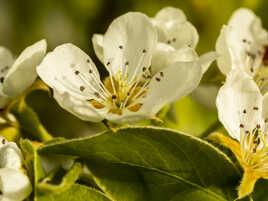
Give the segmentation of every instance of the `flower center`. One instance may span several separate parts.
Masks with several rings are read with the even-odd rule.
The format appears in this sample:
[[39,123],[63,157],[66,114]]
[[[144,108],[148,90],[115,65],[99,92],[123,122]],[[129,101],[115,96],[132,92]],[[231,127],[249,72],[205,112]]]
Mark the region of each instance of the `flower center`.
[[[106,68],[109,72],[109,77],[106,78],[103,83],[95,78],[95,82],[93,87],[91,82],[91,88],[94,92],[93,97],[87,100],[94,108],[99,109],[107,108],[109,113],[120,115],[122,114],[125,108],[132,112],[136,112],[140,110],[143,104],[142,99],[146,97],[146,93],[148,89],[148,86],[152,78],[151,68],[144,66],[144,59],[147,51],[145,49],[141,49],[141,55],[139,60],[133,72],[132,72],[130,76],[128,70],[131,64],[128,60],[122,63],[123,67],[115,73],[110,70],[109,71],[112,61],[108,61],[106,64]],[[159,82],[163,76],[163,72],[160,72],[160,76],[155,78]],[[86,87],[81,86],[79,91],[84,91]],[[95,77],[93,69],[88,72]],[[121,44],[118,48],[122,51],[124,48]],[[78,71],[75,73],[83,79]],[[123,58],[122,54],[120,58]]]
[[241,141],[241,148],[242,158],[246,165],[252,169],[253,169],[260,172],[267,172],[268,170],[268,152],[267,139],[267,135],[263,133],[260,129],[256,128],[251,132],[249,132],[243,136],[243,141]]
[[[240,131],[240,145],[242,157],[242,159],[247,167],[251,167],[250,168],[260,172],[264,171],[268,171],[268,144],[267,133],[264,133],[261,125],[264,125],[268,123],[268,118],[267,118],[262,122],[256,122],[256,126],[252,129],[249,128],[248,125],[242,123],[239,125]],[[248,114],[249,112],[251,116],[252,115],[258,115],[255,113],[251,113],[252,112],[245,109],[244,108],[241,115],[245,117],[243,117],[246,123],[247,122],[249,117]],[[251,109],[255,112],[259,112],[259,107],[255,106]]]

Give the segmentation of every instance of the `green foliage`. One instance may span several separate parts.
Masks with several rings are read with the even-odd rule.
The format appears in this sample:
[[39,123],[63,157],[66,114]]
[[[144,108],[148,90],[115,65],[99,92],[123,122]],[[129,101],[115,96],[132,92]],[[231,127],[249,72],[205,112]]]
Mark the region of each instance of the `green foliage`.
[[96,190],[82,185],[76,184],[73,185],[73,186],[66,191],[63,192],[58,194],[49,194],[43,195],[38,198],[38,201],[74,201],[72,200],[79,201],[113,201],[108,198],[102,193],[101,192]]
[[202,200],[215,200],[230,201],[235,198],[234,186],[239,178],[239,172],[231,161],[220,151],[206,142],[194,137],[167,129],[139,127],[135,128],[127,128],[121,129],[117,132],[108,131],[95,136],[82,139],[68,140],[64,142],[59,142],[49,144],[41,147],[40,152],[78,156],[87,163],[88,167],[91,171],[96,182],[104,192],[115,200],[120,201],[141,201],[149,200],[153,201],[170,200],[178,200],[185,199],[197,201]]

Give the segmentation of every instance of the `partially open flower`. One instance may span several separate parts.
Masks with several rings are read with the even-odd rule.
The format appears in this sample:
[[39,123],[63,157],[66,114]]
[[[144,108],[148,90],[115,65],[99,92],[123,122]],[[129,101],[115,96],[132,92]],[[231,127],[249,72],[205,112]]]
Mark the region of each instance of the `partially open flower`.
[[28,197],[32,190],[31,184],[29,179],[27,175],[26,176],[22,167],[23,158],[22,154],[20,150],[15,143],[9,142],[4,138],[0,136],[0,200],[7,201],[21,201]]
[[45,40],[42,40],[27,48],[20,54],[18,58],[14,60],[14,59],[10,51],[3,47],[0,47],[0,109],[4,108],[9,101],[19,95],[30,86],[34,82],[37,77],[36,66],[40,64],[46,52],[47,45]]
[[101,54],[97,51],[106,68],[109,73],[109,77],[102,82],[96,67],[89,57],[81,50],[73,45],[67,44],[58,47],[52,52],[48,54],[38,68],[38,74],[49,86],[53,88],[55,98],[62,107],[80,118],[84,120],[97,122],[106,119],[112,122],[119,123],[123,123],[136,122],[151,117],[159,111],[163,106],[184,96],[197,87],[202,75],[201,67],[198,61],[176,62],[168,63],[159,69],[152,61],[152,56],[157,44],[157,33],[149,18],[141,13],[130,12],[114,20],[103,37],[101,37],[102,43]]
[[255,80],[263,94],[267,93],[268,76],[268,72],[267,68],[268,62],[268,32],[262,27],[261,20],[250,10],[245,8],[241,8],[234,12],[227,25],[222,27],[221,33],[217,41],[216,46],[216,50],[219,55],[217,62],[220,69],[225,75],[233,69],[240,69],[245,72]]
[[268,179],[268,102],[268,92],[263,96],[253,79],[245,72],[238,69],[234,69],[228,74],[226,83],[224,85],[220,90],[217,99],[217,106],[220,120],[234,140],[223,136],[214,136],[223,144],[232,150],[244,170],[244,175],[239,190],[239,198],[249,195],[253,190],[255,182],[260,178]]

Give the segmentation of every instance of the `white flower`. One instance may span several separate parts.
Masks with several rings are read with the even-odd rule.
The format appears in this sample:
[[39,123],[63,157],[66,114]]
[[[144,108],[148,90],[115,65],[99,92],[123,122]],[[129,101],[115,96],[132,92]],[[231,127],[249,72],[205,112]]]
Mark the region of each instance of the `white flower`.
[[[199,58],[195,50],[197,44],[199,39],[198,33],[196,29],[187,19],[183,11],[177,8],[167,7],[162,9],[158,12],[154,18],[151,18],[151,22],[155,27],[157,31],[157,44],[156,48],[153,53],[152,61],[152,65],[156,68],[163,68],[167,66],[167,64],[172,63],[178,61],[188,61],[199,60],[202,67],[203,74],[208,68],[212,62],[216,59],[216,55],[213,51],[203,55]],[[103,35],[99,34],[94,34],[92,40],[94,49],[97,56],[99,60],[103,62]]]
[[230,72],[227,76],[227,81],[219,91],[216,102],[220,120],[232,138],[236,139],[241,144],[236,147],[235,143],[225,143],[225,145],[232,149],[245,171],[245,175],[252,175],[252,184],[247,179],[243,179],[239,191],[239,197],[243,196],[251,192],[257,179],[262,178],[268,179],[268,92],[263,96],[254,80],[246,72],[236,69]]
[[23,158],[22,154],[20,150],[15,143],[9,142],[4,138],[0,136],[0,200],[7,201],[21,201],[28,197],[32,190],[31,184],[29,178],[25,174],[22,168],[22,162]]
[[[159,71],[167,66],[172,63],[180,61],[198,61],[200,64],[202,69],[202,73],[205,73],[210,65],[216,58],[215,52],[210,52],[203,55],[199,57],[195,50],[197,44],[199,39],[198,33],[196,29],[187,19],[183,11],[177,8],[169,7],[161,9],[151,21],[157,30],[158,39],[156,48],[153,52],[152,59],[152,64],[154,71]],[[99,34],[94,34],[92,40],[94,49],[97,56],[103,62],[103,35]],[[211,106],[212,104],[215,109],[215,101],[216,95],[209,98],[200,95],[204,90],[199,87],[193,91],[193,97],[199,102]],[[215,94],[213,90],[211,94]],[[205,88],[210,91],[210,88]]]
[[219,38],[217,39],[216,48],[217,53],[220,55],[217,59],[218,65],[222,73],[226,74],[233,69],[240,69],[245,72],[249,74],[253,78],[260,88],[263,94],[267,91],[267,87],[268,71],[266,67],[268,64],[268,32],[262,27],[261,20],[250,10],[245,8],[241,8],[234,12],[228,24],[222,28]]
[[168,63],[160,69],[152,64],[152,56],[157,44],[157,34],[155,29],[148,17],[140,13],[130,12],[114,20],[103,37],[94,36],[103,42],[100,51],[96,51],[109,73],[109,77],[102,82],[96,67],[90,58],[83,51],[71,44],[65,44],[58,47],[52,52],[47,55],[37,69],[39,75],[53,90],[55,98],[60,105],[71,113],[84,120],[97,122],[106,119],[112,122],[119,123],[134,122],[149,118],[159,111],[164,105],[180,98],[191,92],[198,84],[202,75],[202,71],[198,61]]
[[3,47],[0,47],[0,108],[4,108],[9,101],[19,95],[33,83],[37,77],[36,67],[41,61],[46,53],[46,49],[47,45],[44,39],[25,49],[19,56],[15,61],[10,51]]

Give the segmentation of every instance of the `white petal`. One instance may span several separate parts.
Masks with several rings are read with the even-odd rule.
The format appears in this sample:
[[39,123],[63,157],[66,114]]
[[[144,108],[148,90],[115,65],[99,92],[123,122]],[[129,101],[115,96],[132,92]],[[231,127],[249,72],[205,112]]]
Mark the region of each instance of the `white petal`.
[[152,67],[152,73],[153,75],[158,72],[159,72],[168,66],[169,63],[173,61],[171,61],[172,57],[173,52],[174,54],[175,49],[171,46],[164,43],[158,43],[156,48],[153,53],[152,60],[151,69]]
[[158,72],[159,72],[165,68],[172,63],[180,61],[185,62],[189,61],[193,61],[198,60],[198,56],[194,49],[187,46],[185,46],[176,50],[171,46],[164,43],[158,43],[156,48],[153,54],[151,69],[152,67],[152,73],[153,75]]
[[142,107],[139,111],[135,112],[132,112],[127,109],[125,109],[122,114],[123,115],[120,115],[108,113],[107,114],[105,117],[105,119],[110,120],[108,121],[113,122],[119,124],[123,124],[127,123],[131,124],[144,120],[148,119],[153,116],[153,113],[151,111],[147,111]]
[[199,59],[200,64],[202,68],[202,73],[205,73],[213,61],[216,61],[214,60],[218,57],[217,56],[216,52],[210,52],[206,53],[200,56]]
[[3,92],[7,95],[13,97],[17,96],[30,86],[33,83],[37,76],[36,69],[37,65],[39,65],[45,55],[47,46],[46,40],[42,40],[27,48],[23,51],[7,73],[4,83],[3,88]]
[[112,71],[114,73],[121,71],[122,72],[127,71],[130,80],[135,74],[140,75],[144,66],[148,68],[151,64],[152,53],[155,47],[157,40],[157,34],[155,29],[150,21],[148,17],[143,14],[134,12],[131,12],[126,14],[119,17],[112,22],[104,36],[103,44],[104,50],[104,63],[106,64],[110,63],[110,65],[106,65],[108,71]]
[[195,28],[191,23],[187,21],[186,17],[183,12],[183,11],[177,8],[170,7],[166,7],[158,12],[154,19],[152,20],[155,25],[156,25],[158,32],[158,41],[168,43],[177,49],[182,47],[186,45],[195,48],[198,42],[198,38],[199,38],[198,34]]
[[92,38],[93,47],[96,55],[101,62],[103,62],[103,35],[99,34],[94,34]]
[[102,118],[101,113],[106,113],[102,110],[98,110],[98,112],[85,98],[80,99],[79,97],[72,96],[70,93],[66,92],[60,93],[56,90],[54,90],[53,95],[54,93],[54,97],[60,106],[77,117],[85,121],[98,122],[102,121],[103,120],[103,116]]
[[3,94],[3,82],[8,71],[12,65],[14,61],[12,54],[9,50],[4,47],[1,47],[0,45],[0,80],[1,78],[0,83],[0,94]]
[[[42,80],[46,82],[49,86],[61,93],[66,92],[70,93],[74,96],[82,98],[90,98],[94,95],[90,95],[94,92],[93,88],[90,88],[91,85],[99,89],[98,85],[100,81],[99,74],[97,70],[95,65],[87,54],[77,47],[71,44],[66,44],[56,47],[53,52],[48,53],[41,64],[37,67],[37,71]],[[86,88],[81,91],[80,88],[81,86]]]
[[262,96],[256,84],[248,74],[240,70],[237,69],[230,72],[227,76],[227,81],[219,91],[217,98],[216,103],[218,110],[219,119],[232,137],[240,141],[240,133],[244,133],[247,131],[251,132],[256,126],[258,124],[262,125],[261,113],[262,107]]
[[268,131],[268,92],[264,95],[263,100],[263,102],[262,106],[263,104],[262,112],[262,116],[265,123],[264,129],[264,133],[266,133],[267,135]]
[[[22,154],[20,150],[14,142],[6,142],[8,141],[2,138],[0,144],[1,142],[0,151],[0,168],[10,168],[17,169],[19,170],[22,166]],[[4,142],[5,144],[2,143]]]
[[[148,87],[149,87],[148,91],[144,100],[143,99],[144,104],[143,106],[147,111],[151,111],[155,114],[165,105],[179,99],[193,91],[198,85],[202,76],[201,67],[197,61],[193,62],[177,62],[172,64],[166,68],[162,72],[164,77],[160,76],[161,72],[157,73],[152,79]],[[156,78],[160,78],[160,81],[157,81]]]
[[6,168],[1,168],[0,171],[0,189],[3,195],[2,196],[4,199],[9,200],[21,201],[28,197],[30,194],[32,190],[31,184],[28,177],[21,172],[22,171]]
[[207,85],[201,84],[203,85],[199,85],[191,94],[191,97],[198,103],[203,106],[209,109],[216,110],[216,98],[218,93],[219,87],[215,85]]
[[178,49],[186,45],[190,47],[195,48],[198,42],[199,38],[198,33],[196,29],[190,22],[187,21],[182,23],[180,22],[176,22],[172,23],[172,26],[158,27],[158,29],[161,29],[162,34],[160,35],[159,40],[160,42],[164,42],[169,44],[175,48],[176,49]]
[[226,37],[227,37],[230,27],[226,26],[223,26],[221,30],[220,36],[218,38],[216,42],[216,51],[218,54],[219,55],[217,59],[217,64],[219,68],[223,74],[226,74],[231,71],[232,67],[231,55],[230,52],[227,41]]
[[178,61],[187,62],[194,61],[198,60],[198,56],[195,50],[194,49],[194,48],[188,46],[184,46],[180,48],[175,51],[172,56],[173,58],[173,63],[174,61]]
[[59,46],[52,52],[47,55],[44,59],[42,63],[38,66],[37,71],[42,80],[46,82],[48,85],[54,89],[54,96],[57,101],[62,107],[80,118],[84,120],[97,121],[101,119],[98,113],[91,105],[88,101],[90,99],[95,99],[96,97],[95,93],[102,94],[102,89],[100,85],[101,83],[100,79],[99,74],[94,64],[88,55],[84,53],[81,49],[71,44],[65,44],[60,46]]
[[167,24],[172,24],[173,22],[177,22],[177,21],[181,22],[185,22],[186,21],[186,17],[183,11],[180,9],[172,7],[166,7],[162,9],[156,14],[154,20],[156,20],[158,24],[162,24],[163,26]]

